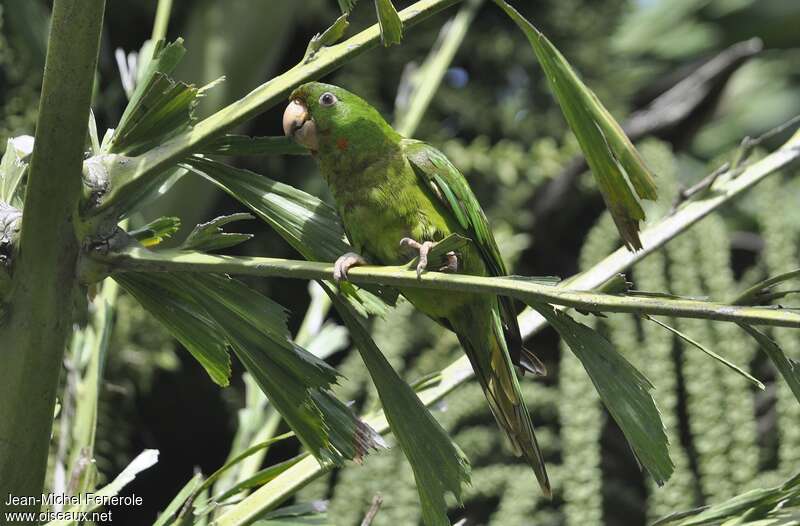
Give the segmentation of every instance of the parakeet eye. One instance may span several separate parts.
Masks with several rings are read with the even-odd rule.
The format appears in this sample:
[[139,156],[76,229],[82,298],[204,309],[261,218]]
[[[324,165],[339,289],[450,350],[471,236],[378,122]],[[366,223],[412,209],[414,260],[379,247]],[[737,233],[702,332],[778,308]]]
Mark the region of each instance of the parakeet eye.
[[325,107],[329,107],[333,105],[338,101],[335,95],[329,92],[324,92],[321,96],[319,100],[320,105]]

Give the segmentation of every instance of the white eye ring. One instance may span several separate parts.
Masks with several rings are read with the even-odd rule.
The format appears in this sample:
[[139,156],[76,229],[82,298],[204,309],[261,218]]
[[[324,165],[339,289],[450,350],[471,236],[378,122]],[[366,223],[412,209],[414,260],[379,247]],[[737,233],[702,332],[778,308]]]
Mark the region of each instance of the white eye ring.
[[334,94],[330,92],[326,92],[321,95],[319,100],[319,104],[324,107],[329,107],[335,104],[338,100]]

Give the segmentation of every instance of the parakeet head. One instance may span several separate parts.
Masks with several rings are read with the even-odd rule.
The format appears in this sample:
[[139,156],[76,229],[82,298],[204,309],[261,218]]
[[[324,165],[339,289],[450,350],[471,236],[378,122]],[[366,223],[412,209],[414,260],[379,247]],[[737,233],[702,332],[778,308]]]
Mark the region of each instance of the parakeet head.
[[372,106],[356,95],[337,86],[315,82],[311,82],[298,87],[290,96],[291,101],[284,112],[283,121],[284,133],[316,154],[363,153],[370,148],[400,137]]

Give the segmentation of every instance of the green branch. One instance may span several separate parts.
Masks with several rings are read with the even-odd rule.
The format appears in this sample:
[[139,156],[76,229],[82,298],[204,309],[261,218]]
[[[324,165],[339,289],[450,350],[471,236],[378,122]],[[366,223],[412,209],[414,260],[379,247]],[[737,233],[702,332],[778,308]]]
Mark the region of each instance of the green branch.
[[[0,384],[0,470],[0,517],[6,510],[6,495],[40,495],[43,487],[54,409],[55,398],[65,343],[72,326],[73,302],[80,297],[76,279],[79,245],[74,222],[82,189],[81,175],[90,104],[105,4],[105,0],[56,0],[54,4],[36,133],[24,204],[20,248],[14,263],[10,313],[0,330],[0,361],[3,365],[3,378]],[[38,505],[17,508],[21,511],[38,511]]]
[[[293,88],[304,82],[319,78],[343,65],[347,61],[376,46],[380,41],[380,27],[376,24],[341,43],[320,49],[311,61],[304,61],[293,68],[263,84],[238,101],[226,107],[156,148],[126,163],[123,171],[113,174],[115,182],[101,205],[92,211],[95,215],[114,208],[121,193],[133,192],[137,186],[147,184],[149,180],[171,167],[198,148],[203,143],[285,100]],[[409,27],[460,1],[456,0],[420,0],[399,13],[404,26]]]
[[[645,257],[659,249],[669,241],[728,202],[741,195],[772,174],[796,162],[800,157],[800,130],[781,147],[763,159],[742,169],[729,170],[719,175],[709,190],[707,197],[686,202],[674,212],[644,231],[641,235],[643,249],[634,252],[621,248],[608,256],[590,269],[558,285],[573,289],[593,289],[599,287],[617,274],[624,272]],[[538,312],[528,309],[520,315],[520,326],[524,337],[528,337],[548,324]]]
[[[354,268],[348,272],[349,280],[356,284],[376,284],[404,288],[415,288],[497,294],[516,298],[528,304],[547,303],[595,313],[614,312],[706,319],[731,322],[800,328],[800,313],[784,309],[727,305],[701,301],[642,296],[615,295],[596,292],[567,290],[534,282],[524,278],[488,277],[430,272],[417,276],[415,272],[402,267],[363,266]],[[141,248],[133,248],[106,257],[114,272],[136,271],[149,272],[192,272],[291,278],[314,280],[330,280],[333,274],[333,264],[274,258],[221,256],[192,252],[168,251],[155,252]]]

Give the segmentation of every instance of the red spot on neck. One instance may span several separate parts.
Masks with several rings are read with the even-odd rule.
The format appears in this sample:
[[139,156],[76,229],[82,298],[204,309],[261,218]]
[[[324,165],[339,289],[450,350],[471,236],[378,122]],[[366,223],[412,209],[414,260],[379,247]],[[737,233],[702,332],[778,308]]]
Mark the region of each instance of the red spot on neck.
[[348,148],[348,141],[346,138],[342,137],[338,139],[337,138],[336,147],[341,151],[346,151]]

